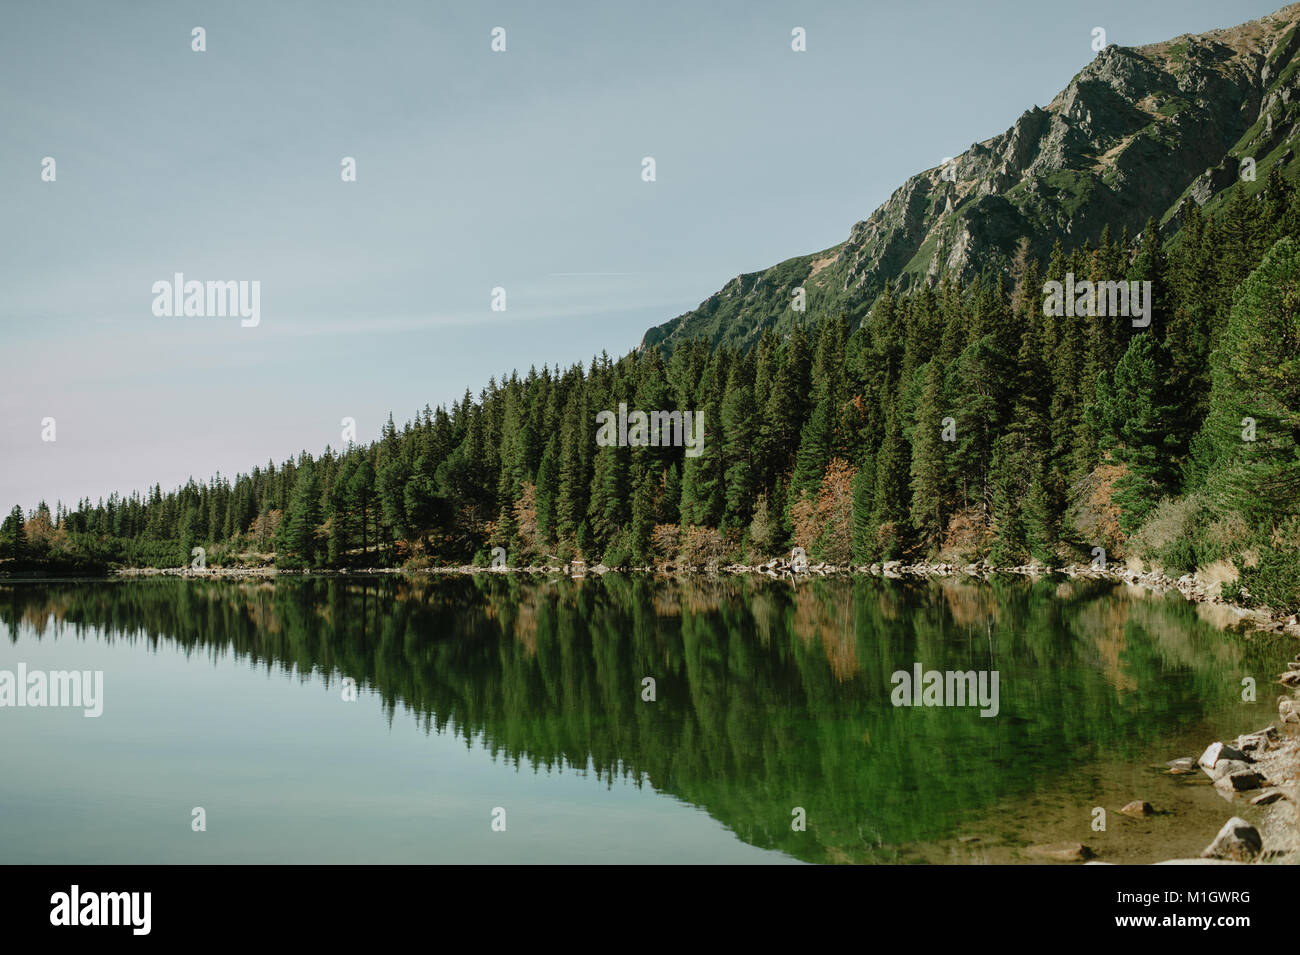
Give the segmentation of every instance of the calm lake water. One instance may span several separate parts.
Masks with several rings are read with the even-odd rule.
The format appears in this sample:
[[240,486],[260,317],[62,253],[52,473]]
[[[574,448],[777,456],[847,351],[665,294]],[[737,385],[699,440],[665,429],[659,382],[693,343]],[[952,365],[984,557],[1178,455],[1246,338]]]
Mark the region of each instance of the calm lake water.
[[[1200,814],[1220,824],[1230,811],[1201,779],[1161,776],[1164,760],[1197,753],[1212,738],[1260,728],[1274,718],[1272,679],[1295,648],[1281,638],[1240,636],[1210,627],[1180,596],[1154,597],[1099,582],[1022,581],[915,583],[871,579],[780,582],[762,578],[673,580],[614,575],[578,580],[483,575],[214,581],[165,579],[0,584],[0,671],[103,671],[103,715],[88,719],[79,708],[0,707],[0,863],[610,862],[783,862],[1015,861],[1026,843],[1068,837],[1146,862]],[[975,707],[895,707],[891,674],[925,669],[999,672],[999,713],[983,718]],[[1129,798],[1146,798],[1168,815],[1141,824],[1115,814],[1107,834],[1090,830],[1092,806],[1116,808]],[[1258,703],[1241,701],[1246,675],[1260,683]],[[205,811],[206,831],[191,828],[196,806]],[[791,826],[801,808],[807,828]]]

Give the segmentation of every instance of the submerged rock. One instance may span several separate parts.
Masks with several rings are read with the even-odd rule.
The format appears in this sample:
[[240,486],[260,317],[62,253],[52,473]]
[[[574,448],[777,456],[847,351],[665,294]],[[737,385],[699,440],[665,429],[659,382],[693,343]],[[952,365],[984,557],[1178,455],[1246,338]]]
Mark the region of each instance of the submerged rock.
[[1061,842],[1052,844],[1033,846],[1027,850],[1031,855],[1061,861],[1083,861],[1093,858],[1095,854],[1088,846],[1075,842]]
[[1126,815],[1137,817],[1144,817],[1154,815],[1154,808],[1146,801],[1136,800],[1129,803],[1122,808],[1120,812]]

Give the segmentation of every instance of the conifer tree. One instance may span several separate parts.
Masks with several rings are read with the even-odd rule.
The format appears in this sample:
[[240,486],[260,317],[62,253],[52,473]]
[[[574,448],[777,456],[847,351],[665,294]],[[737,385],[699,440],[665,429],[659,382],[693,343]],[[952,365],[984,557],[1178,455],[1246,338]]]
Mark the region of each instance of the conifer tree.
[[925,387],[917,410],[911,460],[911,523],[925,546],[932,546],[937,543],[946,525],[950,497],[946,479],[947,451],[953,445],[943,440],[945,417],[942,396],[942,373],[937,362],[931,362],[926,370]]
[[1116,484],[1117,492],[1114,499],[1121,509],[1120,528],[1127,533],[1134,532],[1163,496],[1173,491],[1178,475],[1175,440],[1168,426],[1174,411],[1163,399],[1159,354],[1163,347],[1153,335],[1139,335],[1134,338],[1113,374],[1103,374],[1098,381],[1096,406],[1092,416],[1103,436],[1103,443],[1127,468],[1127,472]]
[[320,485],[316,469],[307,463],[299,471],[278,543],[278,562],[285,566],[313,567],[317,565],[316,530],[320,520]]
[[1287,238],[1279,240],[1242,286],[1213,362],[1214,380],[1205,440],[1200,450],[1219,508],[1243,515],[1255,527],[1268,528],[1300,513],[1300,242]]

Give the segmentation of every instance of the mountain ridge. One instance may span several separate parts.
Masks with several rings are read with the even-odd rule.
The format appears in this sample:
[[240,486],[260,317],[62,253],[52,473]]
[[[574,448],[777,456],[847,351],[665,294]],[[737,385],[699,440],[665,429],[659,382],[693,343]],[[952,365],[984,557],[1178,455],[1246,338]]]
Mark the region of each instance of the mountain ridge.
[[807,319],[844,312],[857,324],[887,281],[904,288],[948,274],[967,281],[984,271],[1005,272],[1020,240],[1028,239],[1030,254],[1045,258],[1058,241],[1065,250],[1098,240],[1105,228],[1137,234],[1152,217],[1175,232],[1187,202],[1213,207],[1239,179],[1249,156],[1255,162],[1252,190],[1262,187],[1270,168],[1280,161],[1289,180],[1300,174],[1294,144],[1300,116],[1300,9],[1299,2],[1247,23],[1135,47],[1107,45],[1046,106],[1029,108],[1004,132],[974,144],[946,166],[931,167],[906,179],[869,217],[854,224],[845,242],[737,276],[695,308],[645,332],[639,347],[671,351],[681,342],[702,337],[714,344],[751,347],[766,329],[785,332],[801,315],[792,308],[795,289],[805,289]]

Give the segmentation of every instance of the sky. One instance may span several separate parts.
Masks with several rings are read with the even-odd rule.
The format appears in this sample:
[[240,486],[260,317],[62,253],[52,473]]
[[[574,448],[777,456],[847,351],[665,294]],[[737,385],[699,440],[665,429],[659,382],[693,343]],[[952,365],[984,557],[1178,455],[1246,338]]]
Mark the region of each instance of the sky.
[[[565,366],[635,349],[644,331],[694,307],[736,275],[838,244],[908,177],[1007,129],[1026,108],[1045,106],[1091,58],[1094,26],[1113,44],[1137,45],[1236,24],[1275,11],[1278,0],[891,2],[397,2],[3,2],[0,23],[0,510],[177,485],[343,444],[342,419],[353,418],[359,442],[374,440],[391,410],[397,423],[529,366]],[[188,280],[260,282],[259,323],[245,328],[239,317],[156,316],[154,284],[178,273]],[[806,31],[806,51],[791,50],[794,28]],[[355,159],[356,181],[343,181],[344,157]],[[643,158],[654,157],[655,181],[643,180]],[[495,27],[504,29],[505,51],[492,50]],[[492,310],[495,288],[505,289],[505,310]],[[206,50],[193,50],[195,27],[203,27]]]

